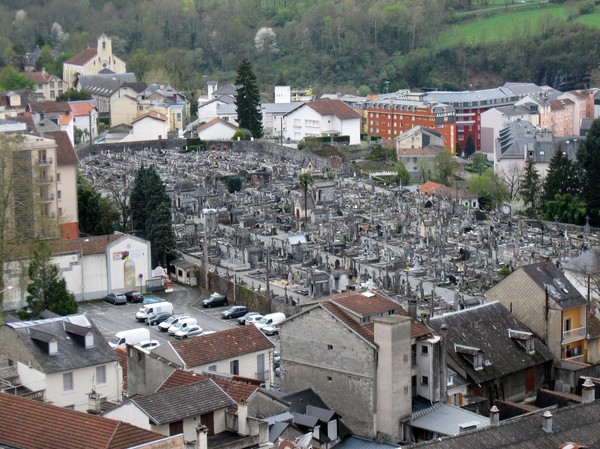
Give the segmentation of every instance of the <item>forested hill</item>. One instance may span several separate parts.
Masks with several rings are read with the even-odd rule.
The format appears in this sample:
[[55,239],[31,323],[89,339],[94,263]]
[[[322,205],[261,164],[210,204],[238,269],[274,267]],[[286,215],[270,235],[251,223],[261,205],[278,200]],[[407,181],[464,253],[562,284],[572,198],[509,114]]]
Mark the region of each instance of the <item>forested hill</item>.
[[[103,32],[113,38],[113,51],[127,61],[128,69],[144,81],[166,80],[180,90],[193,90],[204,87],[207,80],[233,80],[237,66],[245,56],[251,60],[260,83],[265,87],[281,82],[297,87],[312,87],[321,92],[367,93],[404,88],[469,89],[497,86],[505,81],[528,81],[560,87],[588,79],[600,61],[600,32],[595,23],[600,16],[593,0],[546,4],[531,0],[524,5],[515,0],[105,0],[3,0],[0,4],[0,67],[22,65],[21,55],[38,45],[44,49],[40,64],[60,75],[60,63],[68,57],[95,43],[95,38]],[[482,35],[469,34],[469,23],[488,20],[488,16],[505,17],[504,33],[481,40]],[[505,7],[504,11],[469,14],[474,8]],[[517,7],[521,7],[518,14],[531,14],[523,21],[514,21]],[[52,61],[50,49],[59,51],[58,61]]]

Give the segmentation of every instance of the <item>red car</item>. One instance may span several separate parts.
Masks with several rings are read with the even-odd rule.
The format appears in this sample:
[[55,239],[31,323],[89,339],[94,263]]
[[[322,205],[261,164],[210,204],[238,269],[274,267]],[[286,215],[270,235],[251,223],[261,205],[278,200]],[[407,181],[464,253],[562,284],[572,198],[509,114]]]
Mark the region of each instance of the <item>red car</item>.
[[134,303],[139,302],[143,302],[144,298],[144,295],[138,291],[129,291],[125,293],[127,300],[128,301]]

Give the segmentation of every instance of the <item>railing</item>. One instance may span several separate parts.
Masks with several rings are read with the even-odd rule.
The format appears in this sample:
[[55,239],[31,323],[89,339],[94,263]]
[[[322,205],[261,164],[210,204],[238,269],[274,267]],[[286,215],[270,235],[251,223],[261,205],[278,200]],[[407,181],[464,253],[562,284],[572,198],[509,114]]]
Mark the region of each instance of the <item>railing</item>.
[[568,341],[573,341],[585,338],[586,336],[586,328],[584,327],[581,327],[573,329],[566,331],[564,331],[563,334],[562,338],[563,342],[564,343]]
[[44,194],[40,195],[42,201],[46,202],[53,201],[54,199],[54,194],[50,193],[46,193],[48,194]]
[[562,359],[565,361],[570,362],[586,363],[585,356],[586,355],[580,355],[578,356],[570,357]]
[[52,175],[48,175],[46,176],[40,177],[39,182],[42,183],[52,183],[54,182],[54,178]]
[[53,161],[53,159],[49,157],[45,157],[47,158],[40,158],[36,160],[37,164],[40,165],[51,165]]
[[263,372],[258,372],[255,374],[255,378],[258,380],[263,381],[267,380],[269,376],[269,371],[261,371]]

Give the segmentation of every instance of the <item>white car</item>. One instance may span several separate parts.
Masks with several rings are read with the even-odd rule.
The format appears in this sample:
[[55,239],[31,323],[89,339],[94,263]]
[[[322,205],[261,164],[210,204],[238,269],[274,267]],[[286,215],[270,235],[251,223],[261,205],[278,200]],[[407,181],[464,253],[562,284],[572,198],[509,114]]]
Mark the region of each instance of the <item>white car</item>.
[[201,335],[203,333],[203,329],[200,327],[196,325],[191,325],[193,326],[189,326],[184,329],[179,330],[174,334],[177,339],[184,339],[193,336]]
[[173,315],[173,316],[169,318],[161,323],[158,324],[158,328],[161,332],[165,332],[168,331],[169,327],[177,323],[180,319],[185,318],[189,318],[189,315]]
[[279,326],[276,324],[271,324],[266,326],[265,326],[261,329],[264,334],[268,336],[277,335],[279,334]]
[[245,322],[246,325],[255,324],[253,323],[257,322],[264,317],[262,316],[264,315],[258,314],[257,315],[253,315],[247,318]]
[[155,348],[159,346],[160,346],[160,342],[157,340],[152,339],[150,340],[144,340],[135,345],[136,348],[142,349],[146,351],[150,351]]

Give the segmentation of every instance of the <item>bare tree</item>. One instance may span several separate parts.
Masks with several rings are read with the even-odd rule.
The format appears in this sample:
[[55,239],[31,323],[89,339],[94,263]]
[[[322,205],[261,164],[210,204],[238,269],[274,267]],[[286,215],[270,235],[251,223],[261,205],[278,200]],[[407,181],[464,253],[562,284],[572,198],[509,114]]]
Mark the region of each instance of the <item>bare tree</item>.
[[514,163],[503,169],[499,170],[496,178],[497,182],[503,184],[507,195],[506,200],[511,203],[518,197],[523,177],[522,165],[518,163]]

